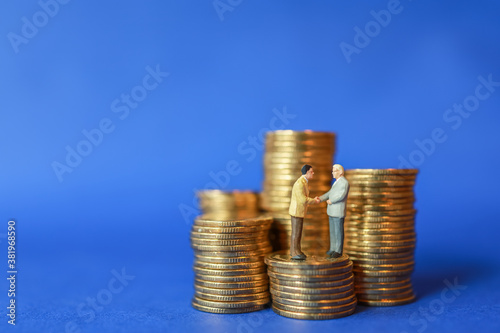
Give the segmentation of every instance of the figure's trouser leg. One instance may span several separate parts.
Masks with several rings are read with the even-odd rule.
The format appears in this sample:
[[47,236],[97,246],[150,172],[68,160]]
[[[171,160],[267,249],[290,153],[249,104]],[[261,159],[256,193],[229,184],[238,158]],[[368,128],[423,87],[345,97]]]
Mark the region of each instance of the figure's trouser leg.
[[330,251],[334,251],[340,254],[344,253],[343,252],[344,232],[344,218],[334,217],[329,216],[330,239]]
[[292,232],[291,236],[290,253],[291,257],[302,253],[301,248],[301,240],[303,224],[303,218],[302,218],[291,216],[291,220]]

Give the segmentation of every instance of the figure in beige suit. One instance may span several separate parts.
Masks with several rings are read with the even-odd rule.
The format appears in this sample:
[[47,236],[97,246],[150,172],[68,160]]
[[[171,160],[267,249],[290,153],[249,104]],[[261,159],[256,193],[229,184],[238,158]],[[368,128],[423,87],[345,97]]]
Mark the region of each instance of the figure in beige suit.
[[301,250],[301,240],[303,223],[304,217],[307,212],[307,205],[320,202],[319,198],[314,199],[309,197],[308,181],[312,179],[314,175],[313,167],[309,165],[304,165],[301,170],[302,175],[294,184],[292,189],[291,200],[289,208],[289,213],[291,216],[291,223],[292,229],[290,251],[291,259],[298,260],[306,260],[306,255]]

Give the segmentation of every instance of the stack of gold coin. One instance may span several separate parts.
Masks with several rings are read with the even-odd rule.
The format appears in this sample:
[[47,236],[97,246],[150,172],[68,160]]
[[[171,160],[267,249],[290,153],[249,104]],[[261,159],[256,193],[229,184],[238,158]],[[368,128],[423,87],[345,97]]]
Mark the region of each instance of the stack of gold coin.
[[287,250],[284,250],[267,255],[265,261],[268,266],[268,273],[270,280],[270,289],[272,296],[272,307],[275,312],[283,316],[298,319],[309,319],[313,320],[338,318],[350,315],[355,311],[357,302],[354,291],[353,264],[347,255],[334,259],[328,259],[323,255],[309,255],[305,261],[295,261],[291,260]]
[[212,190],[205,190],[196,192],[200,202],[200,207],[205,216],[216,216],[217,218],[232,219],[237,219],[253,217],[260,215],[260,210],[258,200],[258,193],[250,191],[240,191],[236,190],[232,191]]
[[195,294],[191,304],[194,308],[202,311],[216,313],[240,313],[261,310],[269,303],[268,279],[264,257],[272,251],[268,236],[272,221],[272,217],[263,216],[254,218],[236,220],[210,219],[205,216],[196,218],[191,231],[191,245],[194,250]]
[[[327,192],[331,186],[331,171],[333,158],[335,150],[335,134],[330,132],[280,130],[267,133],[266,138],[264,160],[264,175],[263,190],[261,194],[261,206],[265,211],[276,213],[274,232],[276,240],[275,249],[288,249],[290,244],[290,217],[288,213],[292,188],[295,182],[301,175],[301,169],[304,164],[312,165],[315,177],[308,182],[311,197],[319,196]],[[302,250],[310,251],[315,250],[319,245],[323,251],[329,246],[328,217],[324,205],[309,205],[304,221],[302,245]]]
[[406,304],[415,300],[415,296],[410,278],[414,268],[414,251],[416,243],[415,224],[414,193],[413,189],[418,171],[414,169],[354,169],[346,171],[345,175],[349,182],[350,188],[347,203],[347,212],[344,225],[345,230],[344,249],[354,263],[355,287],[358,300],[361,304],[376,306],[389,306]]

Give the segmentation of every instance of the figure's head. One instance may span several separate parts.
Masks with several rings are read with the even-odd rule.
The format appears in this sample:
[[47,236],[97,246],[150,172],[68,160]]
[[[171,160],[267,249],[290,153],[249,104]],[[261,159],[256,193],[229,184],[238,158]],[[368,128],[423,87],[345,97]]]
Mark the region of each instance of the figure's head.
[[344,168],[339,164],[334,164],[332,168],[332,172],[333,178],[337,179],[342,176],[344,175]]
[[312,166],[307,164],[303,166],[301,170],[303,176],[304,175],[309,180],[313,178],[314,172]]

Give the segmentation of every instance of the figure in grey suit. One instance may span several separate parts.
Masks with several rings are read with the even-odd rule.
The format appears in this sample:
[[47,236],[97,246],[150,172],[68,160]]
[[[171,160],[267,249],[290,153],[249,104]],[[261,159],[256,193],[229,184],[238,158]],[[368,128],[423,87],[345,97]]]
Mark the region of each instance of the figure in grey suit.
[[346,210],[346,203],[349,190],[349,184],[343,175],[344,175],[344,168],[338,164],[332,166],[332,175],[336,180],[329,191],[318,198],[323,202],[327,201],[327,213],[329,217],[330,241],[330,248],[326,255],[331,258],[337,258],[341,256],[343,252],[344,232],[344,221]]

